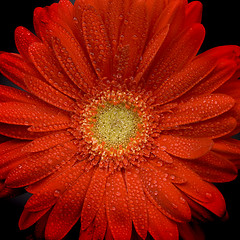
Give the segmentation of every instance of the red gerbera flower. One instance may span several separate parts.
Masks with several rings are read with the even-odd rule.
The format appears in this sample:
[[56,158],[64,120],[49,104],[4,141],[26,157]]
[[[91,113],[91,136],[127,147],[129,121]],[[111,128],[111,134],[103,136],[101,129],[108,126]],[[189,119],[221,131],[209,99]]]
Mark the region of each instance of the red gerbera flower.
[[26,91],[0,85],[0,133],[10,138],[0,144],[0,171],[2,195],[11,194],[15,189],[24,188],[32,195],[26,204],[19,223],[20,228],[24,229],[36,223],[38,237],[50,240],[62,239],[79,219],[81,223],[80,240],[95,239],[108,239],[125,240],[136,237],[144,240],[151,235],[155,239],[178,239],[179,233],[184,238],[195,239],[191,221],[210,219],[215,215],[223,218],[226,212],[225,203],[221,194],[211,182],[224,182],[233,180],[236,176],[239,163],[239,141],[229,138],[240,130],[240,103],[239,92],[240,48],[236,46],[218,47],[197,55],[205,34],[201,21],[201,2],[189,2],[185,0],[77,0],[73,6],[68,0],[61,0],[58,4],[36,9],[34,15],[36,36],[23,27],[18,27],[15,32],[16,44],[20,54],[1,52],[0,72]]

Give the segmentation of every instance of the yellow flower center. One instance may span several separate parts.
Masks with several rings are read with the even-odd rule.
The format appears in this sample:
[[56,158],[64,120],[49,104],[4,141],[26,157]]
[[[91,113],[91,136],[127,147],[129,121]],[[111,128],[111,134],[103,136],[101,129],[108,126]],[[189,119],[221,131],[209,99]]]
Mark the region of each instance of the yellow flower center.
[[119,104],[115,105],[108,103],[103,107],[99,107],[97,115],[95,116],[96,122],[94,125],[93,130],[94,133],[99,142],[104,142],[106,148],[118,148],[119,146],[126,147],[130,140],[136,136],[137,129],[137,125],[140,121],[138,114],[134,112],[134,108],[128,108],[123,104]]

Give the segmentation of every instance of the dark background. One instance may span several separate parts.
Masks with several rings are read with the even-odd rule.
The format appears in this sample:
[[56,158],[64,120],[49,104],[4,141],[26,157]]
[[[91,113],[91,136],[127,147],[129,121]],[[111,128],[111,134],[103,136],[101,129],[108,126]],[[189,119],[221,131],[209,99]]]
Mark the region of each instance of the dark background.
[[[240,17],[238,1],[234,0],[223,1],[217,0],[200,0],[204,4],[203,23],[206,29],[206,37],[201,50],[203,51],[216,46],[222,45],[233,44],[240,45]],[[0,42],[0,51],[16,52],[14,41],[14,29],[20,25],[24,26],[31,30],[33,29],[32,24],[33,11],[35,7],[48,5],[58,1],[40,0],[25,0],[3,1],[1,0],[0,7],[1,12],[0,17],[0,29],[1,33]],[[225,197],[229,214],[229,220],[225,222],[218,222],[202,224],[203,227],[206,234],[207,240],[214,239],[225,240],[240,239],[240,178],[237,178],[236,180],[230,183],[218,184],[217,186]],[[28,239],[32,229],[19,232],[17,224],[25,202],[28,195],[24,195],[10,200],[0,200],[0,239],[5,240],[24,240]],[[68,235],[67,239],[77,239],[77,236],[73,237],[78,231],[76,227],[72,234]],[[0,75],[1,82],[6,80]]]

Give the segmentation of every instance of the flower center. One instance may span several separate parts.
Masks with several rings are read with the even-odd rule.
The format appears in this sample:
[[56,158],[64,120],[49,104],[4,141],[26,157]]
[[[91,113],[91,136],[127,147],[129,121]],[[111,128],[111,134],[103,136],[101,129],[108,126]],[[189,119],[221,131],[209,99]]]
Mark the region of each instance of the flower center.
[[108,103],[103,107],[99,107],[97,115],[95,116],[96,122],[94,125],[93,130],[94,133],[99,142],[104,142],[106,148],[118,148],[119,146],[126,147],[132,138],[136,136],[137,129],[137,125],[140,121],[138,114],[134,112],[134,108],[128,108],[123,104],[119,104],[115,105]]

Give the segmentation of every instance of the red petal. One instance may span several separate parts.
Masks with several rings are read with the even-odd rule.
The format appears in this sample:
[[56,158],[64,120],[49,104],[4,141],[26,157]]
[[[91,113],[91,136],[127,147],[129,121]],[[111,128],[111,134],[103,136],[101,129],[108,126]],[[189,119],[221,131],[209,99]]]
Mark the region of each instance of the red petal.
[[188,160],[182,159],[181,161],[189,167],[195,172],[203,179],[210,182],[224,182],[231,181],[235,179],[237,175],[237,170],[233,163],[232,163],[227,159],[218,154],[217,154],[213,152],[210,152],[196,160]]
[[43,151],[53,147],[59,144],[60,144],[71,141],[74,137],[68,132],[63,130],[64,131],[55,131],[54,133],[38,138],[34,140],[24,147],[24,151],[33,152]]
[[54,110],[53,112],[51,108],[44,108],[41,106],[36,105],[17,102],[7,102],[3,103],[0,103],[0,121],[4,123],[14,124],[21,125],[40,125],[45,124],[43,125],[59,124],[68,123],[70,122],[70,118],[66,115],[66,113],[59,110],[58,111]]
[[218,216],[223,216],[226,210],[226,208],[224,200],[221,194],[217,189],[217,188],[210,184],[204,181],[196,174],[192,171],[188,169],[184,166],[175,160],[175,165],[176,163],[177,168],[182,169],[184,172],[187,182],[183,184],[175,184],[176,186],[188,196],[196,202],[209,210]]
[[198,222],[191,222],[189,223],[182,223],[178,225],[179,232],[182,239],[185,240],[205,240],[205,236],[201,227],[200,227]]
[[97,168],[93,176],[84,201],[83,207],[81,215],[81,229],[84,230],[89,227],[97,213],[100,207],[100,205],[102,201],[103,195],[105,191],[106,183],[108,172],[103,170],[104,169]]
[[[236,70],[236,65],[235,61],[231,60],[227,60],[225,59],[220,61],[210,74],[207,76],[195,86],[184,95],[183,94],[183,99],[188,98],[186,99],[204,94],[209,94],[216,90],[218,88],[232,77]],[[226,94],[231,96],[233,96],[230,94]]]
[[[67,191],[60,197],[49,216],[45,232],[45,236],[46,240],[58,239],[62,239],[70,230],[80,217],[83,203],[93,172],[91,169],[89,172],[86,172],[78,178],[77,182]],[[68,210],[71,209],[71,211]]]
[[[107,77],[111,77],[110,62],[111,49],[110,45],[105,26],[101,17],[96,10],[92,7],[88,7],[88,8],[84,10],[83,14],[82,19],[83,34],[90,58],[95,69],[96,74],[101,78]],[[98,41],[95,40],[98,39]]]
[[145,199],[145,194],[141,185],[141,181],[139,177],[139,171],[137,171],[135,167],[132,168],[126,171],[125,177],[126,179],[127,189],[129,201],[129,208],[131,215],[136,231],[141,238],[145,239],[147,235],[147,227],[148,223],[147,216],[147,207]]
[[127,198],[127,192],[123,177],[121,172],[120,171],[116,171],[116,172],[109,176],[107,181],[106,188],[106,208],[108,220],[108,223],[111,230],[111,232],[115,240],[123,240],[121,239],[130,240],[131,237],[132,225],[132,224],[128,207]]
[[23,230],[28,228],[38,221],[39,219],[49,211],[49,208],[46,209],[38,212],[29,212],[28,210],[24,209],[19,220],[19,226],[20,230]]
[[52,55],[52,51],[48,48],[42,43],[34,42],[29,48],[29,54],[33,63],[45,79],[48,82],[54,87],[61,92],[65,93],[68,97],[78,98],[78,94],[79,90],[77,86],[72,83],[65,73],[55,57]]
[[103,197],[102,204],[101,204],[94,220],[94,231],[93,240],[103,240],[106,232],[107,224],[106,207],[106,196],[104,195]]
[[40,100],[36,98],[32,95],[24,91],[11,87],[3,85],[0,85],[0,98],[1,102],[7,102],[12,101],[17,102],[21,102],[35,104],[41,104],[41,102]]
[[51,206],[55,204],[61,195],[65,194],[65,191],[73,185],[84,172],[84,168],[85,164],[81,162],[73,166],[72,165],[65,167],[63,167],[54,174],[45,179],[44,179],[39,183],[41,184],[35,183],[39,186],[35,187],[34,193],[38,188],[38,192],[33,195],[28,201],[25,206],[26,209],[31,212],[40,211]]
[[203,7],[201,2],[197,1],[192,1],[194,2],[191,2],[187,5],[186,10],[185,25],[186,27],[192,25],[194,23],[201,23],[202,17],[202,9]]
[[162,135],[157,139],[158,145],[162,148],[166,148],[166,152],[167,152],[173,155],[183,158],[192,159],[200,157],[207,153],[211,148],[213,144],[212,140],[209,138],[195,138],[166,135]]
[[169,29],[169,26],[167,26],[159,32],[153,36],[153,37],[149,42],[143,54],[142,59],[139,64],[136,77],[135,77],[134,81],[137,83],[140,81],[144,73],[148,67],[149,67],[157,53],[166,37]]
[[[170,76],[181,69],[194,57],[195,57],[203,41],[205,35],[205,31],[202,25],[198,24],[194,24],[192,27],[186,30],[166,49],[162,53],[162,54],[157,57],[157,62],[154,66],[152,71],[150,73],[148,83],[149,89],[154,84],[159,87],[159,84],[162,84],[163,81],[165,81],[158,91],[160,95],[164,90],[164,95],[167,100],[166,93],[170,92],[168,88],[170,84],[172,86],[174,81],[176,81],[176,78],[180,78],[181,74],[177,77],[169,79]],[[183,83],[187,84],[187,78],[184,74],[184,79]],[[175,83],[180,87],[180,80],[179,83]],[[189,68],[186,72],[190,72]],[[159,98],[160,101],[164,100]]]
[[62,146],[60,145],[45,151],[28,155],[25,160],[8,174],[8,178],[6,180],[6,184],[11,187],[19,187],[28,185],[40,180],[57,170],[57,167],[60,165],[65,164],[73,157],[76,152],[75,146],[71,143],[67,143]]
[[221,94],[212,94],[210,95],[203,95],[191,99],[186,102],[181,103],[174,109],[173,109],[172,113],[167,113],[163,115],[162,119],[163,123],[161,123],[160,127],[171,127],[201,121],[207,120],[215,117],[231,109],[235,105],[235,100],[229,96]]
[[237,125],[237,121],[232,117],[224,115],[220,115],[222,116],[217,117],[204,121],[186,125],[179,127],[179,129],[175,130],[166,131],[165,134],[174,135],[180,135],[186,137],[191,137],[202,138],[206,137],[213,138],[218,138],[223,136],[231,132],[235,129]]
[[26,87],[24,81],[26,74],[35,76],[39,76],[39,74],[32,68],[28,65],[27,64],[20,55],[12,53],[6,53],[2,52],[0,55],[0,70],[3,75],[18,86],[24,89],[26,89]]
[[27,87],[30,92],[44,101],[58,108],[69,111],[74,111],[75,107],[75,103],[72,99],[65,95],[60,92],[48,84],[37,78],[33,77],[29,77],[27,81],[25,81]]
[[[149,24],[147,20],[147,16],[145,4],[145,1],[129,1],[130,5],[127,9],[126,15],[122,17],[124,17],[120,35],[118,46],[119,51],[122,55],[118,60],[115,55],[115,58],[113,63],[114,73],[118,79],[118,76],[123,78],[131,77],[135,75],[136,68],[139,63],[139,61],[146,43],[147,36]],[[127,49],[127,51],[123,53],[123,49]],[[126,4],[125,1],[124,8]]]
[[146,162],[145,164],[142,164],[142,168],[140,172],[141,179],[146,196],[150,199],[153,204],[165,215],[170,218],[176,221],[185,221],[191,219],[191,213],[186,201],[182,201],[183,197],[179,190],[167,179],[168,174],[164,173],[162,170],[158,169],[158,170]]
[[149,232],[155,240],[177,240],[178,238],[178,231],[177,224],[172,221],[163,214],[148,200],[147,200],[148,220],[148,226],[149,224],[148,230]]
[[19,52],[25,59],[29,59],[29,56],[28,49],[31,44],[35,42],[40,42],[40,39],[37,37],[27,29],[24,27],[20,26],[16,28],[15,33],[15,40],[16,46]]

